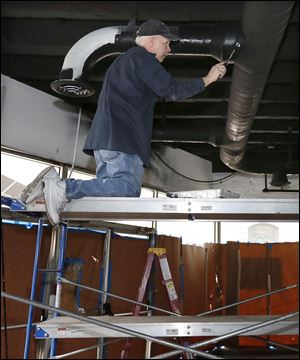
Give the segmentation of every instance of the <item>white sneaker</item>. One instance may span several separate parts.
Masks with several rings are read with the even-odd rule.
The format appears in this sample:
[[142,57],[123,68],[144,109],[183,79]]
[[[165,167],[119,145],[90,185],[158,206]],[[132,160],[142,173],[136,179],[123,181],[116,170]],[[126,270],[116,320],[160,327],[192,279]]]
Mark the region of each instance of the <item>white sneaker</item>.
[[65,206],[66,202],[66,185],[65,181],[58,179],[43,179],[44,186],[43,191],[44,196],[47,215],[50,222],[53,226],[59,224],[60,220],[60,213],[61,209]]
[[36,199],[43,196],[43,187],[42,180],[48,178],[55,178],[59,179],[59,175],[56,171],[54,166],[49,166],[42,171],[31,183],[24,188],[20,196],[20,200],[25,204],[29,204],[30,203]]

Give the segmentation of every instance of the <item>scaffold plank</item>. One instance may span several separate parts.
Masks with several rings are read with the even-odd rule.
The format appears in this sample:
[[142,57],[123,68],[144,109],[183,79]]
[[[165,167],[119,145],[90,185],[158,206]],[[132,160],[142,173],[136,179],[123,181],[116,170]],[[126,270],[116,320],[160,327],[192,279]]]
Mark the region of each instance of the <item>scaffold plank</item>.
[[[154,316],[150,317],[144,316],[123,316],[119,317],[109,316],[95,316],[91,318],[132,330],[156,337],[181,337],[204,336],[221,336],[234,331],[240,330],[246,327],[258,324],[264,321],[275,319],[278,315],[269,315],[265,316],[183,316],[179,317],[167,316]],[[66,316],[60,316],[37,324],[35,338],[82,338],[115,337],[130,337],[130,335],[104,327],[95,325]],[[296,316],[290,319],[277,322],[273,324],[256,329],[242,335],[242,336],[255,335],[295,335],[299,334],[299,317]]]
[[[234,221],[239,220],[275,220],[298,221],[299,217],[299,203],[298,199],[252,199],[230,198],[223,199],[163,198],[135,198],[113,197],[88,197],[80,199],[73,200],[65,206],[61,213],[61,220],[116,220],[120,221],[125,220],[230,220]],[[40,201],[27,205],[26,212],[45,212],[45,205],[42,198]]]

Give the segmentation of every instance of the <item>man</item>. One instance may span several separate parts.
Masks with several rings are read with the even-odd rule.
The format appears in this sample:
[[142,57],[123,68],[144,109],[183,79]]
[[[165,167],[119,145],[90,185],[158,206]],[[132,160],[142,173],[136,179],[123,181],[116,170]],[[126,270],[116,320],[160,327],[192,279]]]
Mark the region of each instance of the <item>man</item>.
[[205,77],[193,79],[189,81],[178,81],[171,76],[161,64],[170,51],[170,42],[179,40],[178,36],[171,33],[168,27],[162,22],[158,20],[148,20],[139,27],[135,41],[138,46],[133,47],[116,59],[107,70],[99,97],[97,109],[83,149],[84,153],[95,156],[96,166],[96,178],[86,181],[73,179],[61,180],[53,167],[47,168],[30,184],[25,188],[20,199],[27,204],[44,193],[47,214],[51,223],[55,225],[59,223],[59,213],[67,201],[84,197],[102,197],[106,196],[133,197],[139,197],[142,185],[143,167],[149,165],[149,160],[155,102],[160,98],[179,101],[197,94],[207,86],[225,75],[226,69],[222,63],[214,65]]

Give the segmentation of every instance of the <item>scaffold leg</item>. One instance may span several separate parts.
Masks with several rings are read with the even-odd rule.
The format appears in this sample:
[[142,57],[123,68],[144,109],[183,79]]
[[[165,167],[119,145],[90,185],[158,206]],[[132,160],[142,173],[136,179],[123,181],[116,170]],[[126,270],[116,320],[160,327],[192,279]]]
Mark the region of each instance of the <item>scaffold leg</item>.
[[[60,246],[58,263],[57,282],[56,292],[55,303],[55,307],[60,307],[62,288],[62,283],[58,278],[62,277],[63,273],[64,262],[65,252],[67,237],[67,225],[63,223],[61,225],[61,231]],[[51,341],[50,352],[50,357],[52,357],[56,355],[56,339],[52,339]],[[56,312],[53,316],[57,316]]]
[[[34,261],[32,280],[31,291],[30,300],[34,300],[35,296],[36,286],[37,282],[38,266],[40,251],[43,227],[43,220],[39,219],[37,236],[36,241],[36,245]],[[27,326],[26,331],[25,345],[24,352],[24,359],[27,359],[29,354],[31,335],[32,326],[33,312],[33,307],[31,304],[29,307]]]

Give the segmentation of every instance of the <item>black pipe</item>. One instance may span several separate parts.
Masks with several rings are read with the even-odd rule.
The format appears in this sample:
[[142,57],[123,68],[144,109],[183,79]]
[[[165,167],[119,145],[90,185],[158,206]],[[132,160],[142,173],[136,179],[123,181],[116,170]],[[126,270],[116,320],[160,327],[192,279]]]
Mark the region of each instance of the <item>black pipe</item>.
[[[231,23],[229,24],[223,23],[221,24],[216,24],[204,25],[197,27],[190,27],[186,26],[182,27],[170,27],[171,31],[179,36],[181,40],[171,43],[172,54],[197,55],[211,56],[215,58],[219,61],[225,60],[229,57],[233,50],[239,50],[239,45],[242,45],[244,41],[241,30],[241,27],[239,23]],[[125,31],[120,34],[116,35],[115,45],[123,47],[124,52],[136,43],[134,43],[135,37],[135,33],[138,28],[136,26],[132,32]]]
[[[179,35],[181,39],[171,44],[172,50],[172,55],[197,56],[210,56],[219,61],[228,59],[234,50],[236,57],[243,42],[243,37],[238,23],[231,23],[229,24],[218,24],[195,27],[170,27],[170,30]],[[106,57],[126,52],[130,47],[135,46],[135,41],[137,26],[124,26],[114,27],[114,43],[109,42],[104,39],[99,38],[97,39],[102,45],[80,61],[83,66],[79,74],[70,67],[65,68],[63,67],[59,75],[59,80],[52,82],[51,87],[55,92],[67,97],[75,97],[80,98],[92,96],[96,91],[88,83],[88,79],[92,68],[102,59]],[[89,37],[85,36],[75,44],[65,57],[65,61],[68,57],[68,64],[72,63],[72,59],[77,61],[81,55],[79,51],[71,50],[79,44],[84,47],[86,40],[88,46]]]
[[[241,27],[239,23],[220,24],[203,25],[198,27],[169,27],[171,31],[179,36],[181,40],[171,43],[172,55],[201,55],[213,57],[219,61],[226,60],[235,49],[238,54],[240,46],[244,42],[241,30]],[[115,46],[124,52],[135,45],[135,33],[138,27],[135,27],[131,32],[125,31],[115,36]]]

